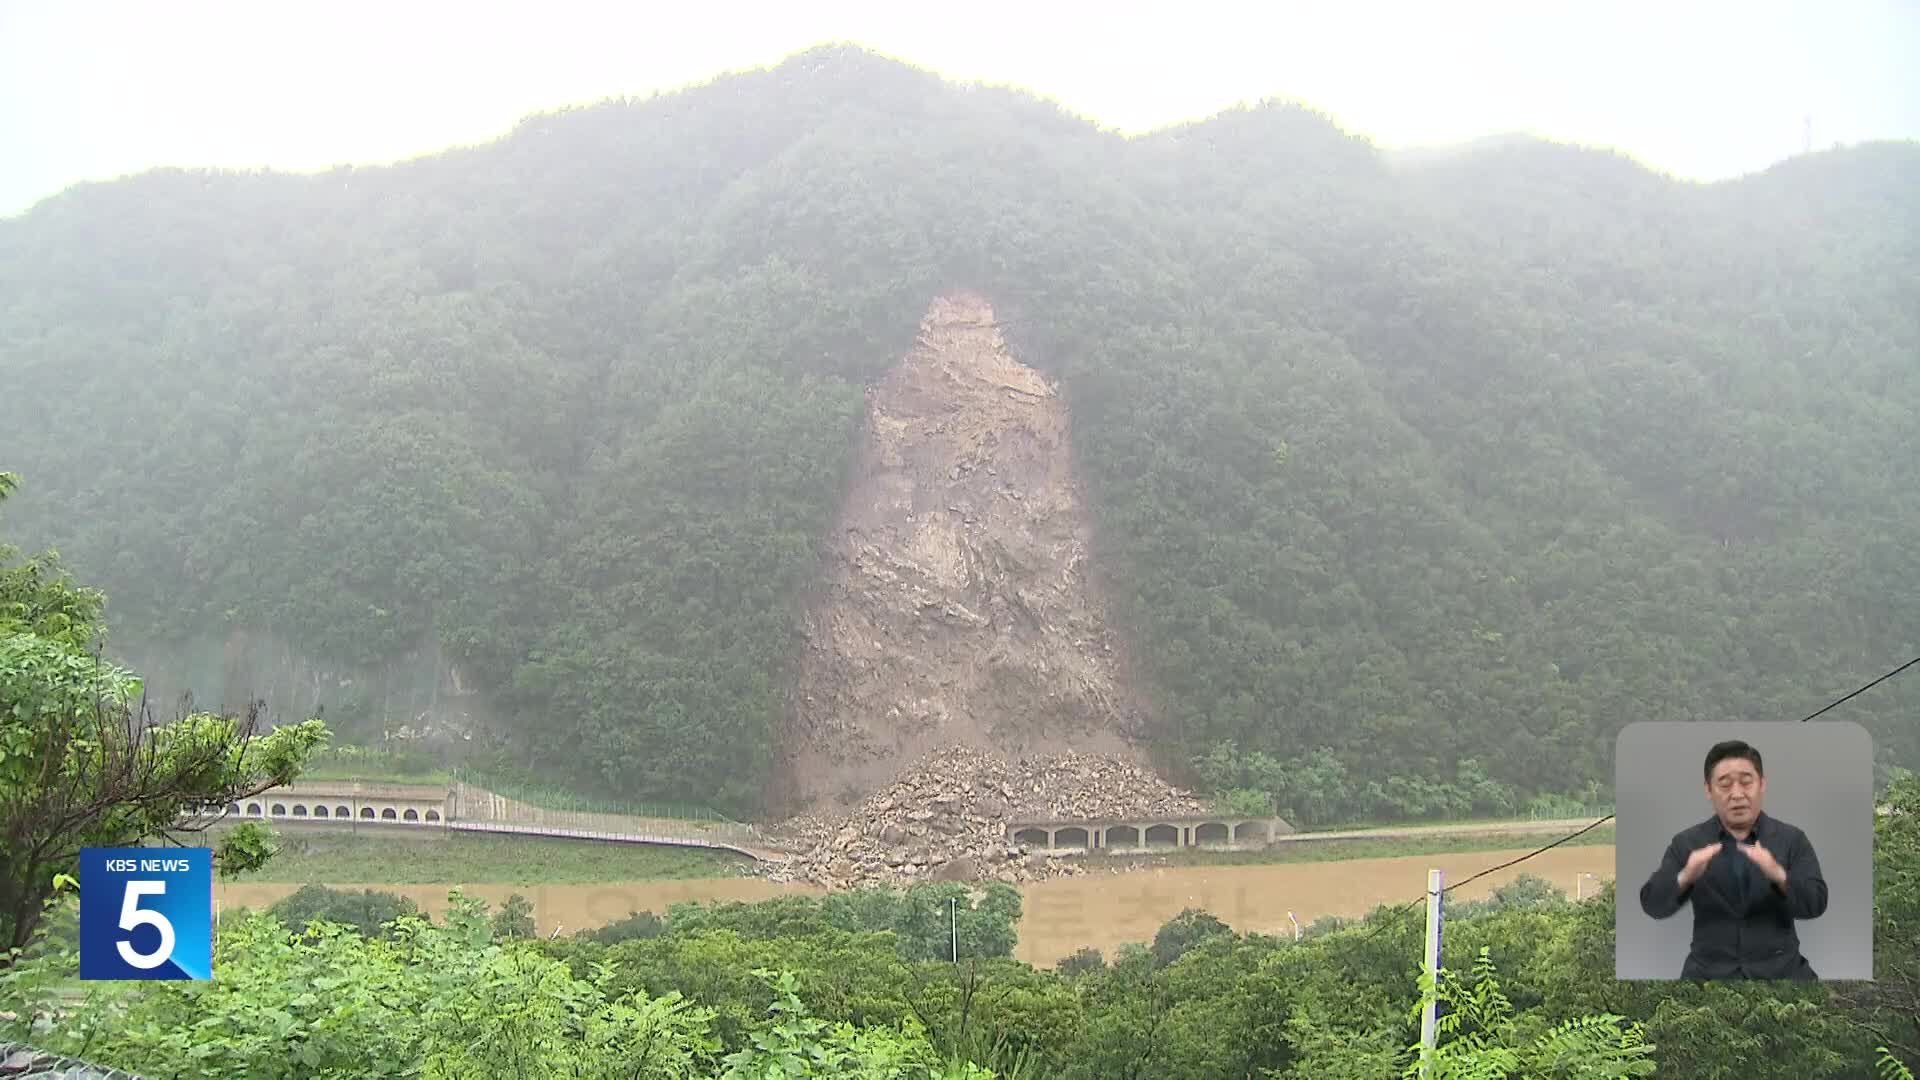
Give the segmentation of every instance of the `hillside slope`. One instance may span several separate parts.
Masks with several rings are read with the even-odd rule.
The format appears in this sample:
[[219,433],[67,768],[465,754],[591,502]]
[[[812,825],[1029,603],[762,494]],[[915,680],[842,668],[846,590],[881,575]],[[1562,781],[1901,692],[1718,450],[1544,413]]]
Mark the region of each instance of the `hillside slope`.
[[[353,737],[406,725],[458,727],[510,764],[609,793],[762,808],[805,659],[809,589],[832,576],[840,513],[867,435],[865,393],[910,351],[929,302],[964,290],[990,302],[1013,356],[1060,391],[1088,533],[1088,573],[1143,697],[1160,766],[1176,783],[1267,790],[1291,818],[1501,812],[1543,793],[1604,794],[1618,728],[1636,718],[1794,718],[1910,655],[1920,638],[1920,499],[1907,481],[1920,431],[1920,147],[1895,143],[1813,155],[1733,183],[1683,186],[1606,153],[1511,140],[1420,165],[1393,163],[1315,114],[1272,104],[1125,141],[1012,92],[960,87],[854,49],[829,48],[680,94],[533,117],[498,142],[387,167],[298,176],[163,172],[76,188],[0,224],[0,465],[25,475],[4,527],[28,546],[52,544],[111,595],[116,650],[169,694],[190,687],[206,702],[269,693],[284,714],[317,706]],[[1888,760],[1920,765],[1920,686],[1892,684],[1847,706]]]
[[1103,606],[1088,587],[1091,527],[1075,483],[1067,410],[1056,389],[1009,355],[982,297],[939,297],[925,316],[914,349],[868,393],[867,432],[830,540],[832,555],[805,621],[790,733],[776,738],[791,753],[782,775],[795,806],[849,805],[893,780],[905,766],[938,749],[959,745],[1024,756],[1071,748],[1098,753],[1128,753],[1145,720],[1123,678]]

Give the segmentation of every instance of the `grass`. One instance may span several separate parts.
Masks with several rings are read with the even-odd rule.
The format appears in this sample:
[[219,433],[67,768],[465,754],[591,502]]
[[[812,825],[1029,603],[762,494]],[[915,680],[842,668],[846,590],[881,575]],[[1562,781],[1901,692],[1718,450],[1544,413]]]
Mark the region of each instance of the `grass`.
[[[1535,834],[1490,834],[1281,843],[1266,849],[1243,851],[1173,851],[1136,856],[1116,855],[1089,856],[1092,865],[1101,865],[1100,860],[1142,866],[1258,865],[1336,861],[1540,847],[1558,837]],[[1613,844],[1615,836],[1614,827],[1608,823],[1560,846],[1565,847]]]
[[454,833],[399,835],[389,832],[316,831],[308,825],[296,833],[289,829],[278,833],[277,852],[260,873],[242,878],[244,882],[392,884],[490,883],[528,885],[725,877],[739,876],[749,860],[742,856],[720,851],[586,841]]

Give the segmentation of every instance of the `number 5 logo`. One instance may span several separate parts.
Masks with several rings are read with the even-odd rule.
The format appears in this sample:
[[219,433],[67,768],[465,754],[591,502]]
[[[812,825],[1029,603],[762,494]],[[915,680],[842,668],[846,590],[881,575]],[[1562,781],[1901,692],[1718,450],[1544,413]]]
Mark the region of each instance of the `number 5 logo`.
[[130,938],[116,941],[117,952],[124,962],[136,969],[149,970],[164,964],[171,956],[176,942],[175,932],[171,922],[159,911],[139,908],[138,904],[141,897],[149,895],[163,896],[167,885],[161,880],[126,881],[118,926],[123,930],[130,931],[144,925],[157,927],[160,937],[159,947],[152,953],[140,953],[133,948]]
[[137,848],[82,848],[80,867],[80,975],[82,980],[212,979],[214,920],[210,848]]

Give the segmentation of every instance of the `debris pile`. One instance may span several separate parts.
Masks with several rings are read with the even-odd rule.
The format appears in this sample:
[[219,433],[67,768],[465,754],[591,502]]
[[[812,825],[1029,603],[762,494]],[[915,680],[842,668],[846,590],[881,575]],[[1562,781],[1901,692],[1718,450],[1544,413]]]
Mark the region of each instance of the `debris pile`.
[[792,860],[769,867],[768,877],[777,881],[810,881],[832,889],[933,880],[1026,882],[1085,872],[1085,860],[1058,857],[1008,841],[1007,825],[1013,820],[1102,820],[1205,813],[1207,804],[1159,779],[1150,769],[1118,758],[1076,752],[1008,761],[988,751],[957,745],[926,755],[844,817],[799,816],[769,830],[771,838],[797,850]]

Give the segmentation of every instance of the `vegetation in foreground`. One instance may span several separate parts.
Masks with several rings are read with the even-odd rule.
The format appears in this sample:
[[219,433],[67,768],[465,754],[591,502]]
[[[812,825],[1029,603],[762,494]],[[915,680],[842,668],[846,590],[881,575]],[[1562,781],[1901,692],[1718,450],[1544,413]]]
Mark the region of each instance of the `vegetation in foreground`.
[[[535,940],[523,915],[458,896],[438,926],[396,904],[370,925],[375,896],[314,893],[277,913],[311,923],[291,929],[272,913],[233,919],[223,926],[211,983],[92,984],[73,999],[71,950],[49,943],[0,974],[0,1009],[16,1016],[0,1033],[155,1077],[392,1077],[965,1078],[1382,1080],[1417,1069],[1420,917],[1403,913],[1314,924],[1301,942],[1233,931],[1205,912],[1187,911],[1111,958],[1086,949],[1043,971],[1011,959],[1021,900],[1012,888],[945,884],[743,903],[686,904],[559,940]],[[1920,917],[1920,777],[1895,785],[1896,814],[1880,820],[1876,857],[1876,983],[1678,985],[1613,981],[1613,890],[1576,904],[1540,878],[1521,878],[1483,901],[1451,904],[1438,994],[1444,1018],[1436,1076],[1489,1078],[1674,1076],[1702,1080],[1748,1080],[1757,1075],[1869,1080],[1920,1058],[1920,953],[1902,930]]]
[[[955,1078],[1381,1080],[1417,1069],[1420,914],[1403,910],[1314,923],[1300,940],[1235,932],[1204,911],[1188,910],[1112,957],[1084,949],[1044,971],[1012,959],[1021,902],[1015,889],[941,884],[738,903],[684,904],[557,940],[535,939],[524,901],[493,912],[456,892],[440,925],[375,892],[304,890],[266,914],[237,916],[223,924],[213,982],[76,984],[71,938],[44,936],[0,971],[0,1034],[162,1078],[441,1077],[838,1078],[876,1080]],[[1920,776],[1905,775],[1889,791],[1892,812],[1875,823],[1875,982],[1800,985],[1620,983],[1613,980],[1613,888],[1577,904],[1544,880],[1523,876],[1486,900],[1450,904],[1438,996],[1445,1016],[1436,1076],[1486,1078],[1675,1076],[1701,1080],[1751,1080],[1752,1076],[1893,1077],[1920,1057],[1920,952],[1910,931],[1920,920]]]

